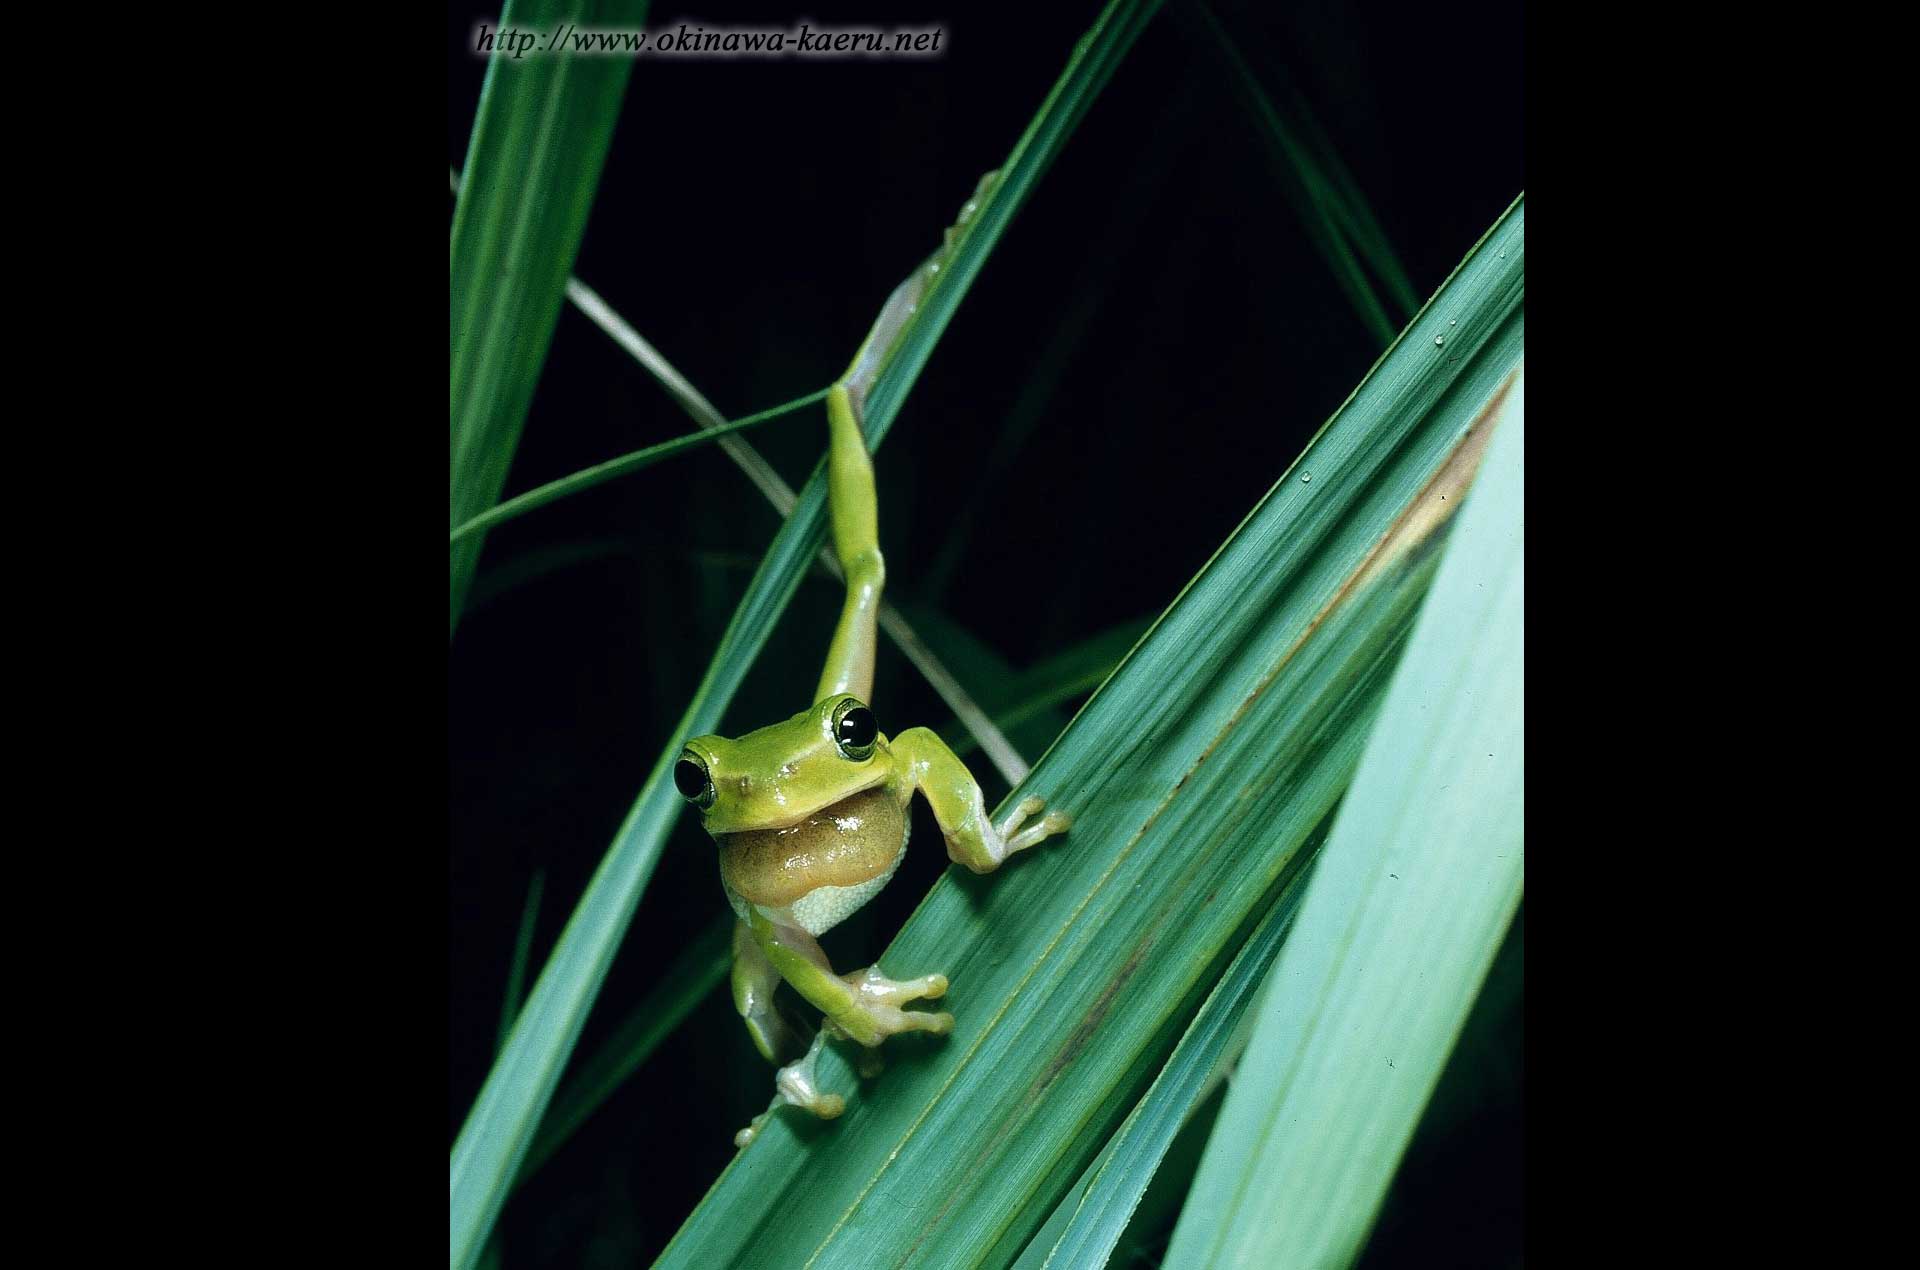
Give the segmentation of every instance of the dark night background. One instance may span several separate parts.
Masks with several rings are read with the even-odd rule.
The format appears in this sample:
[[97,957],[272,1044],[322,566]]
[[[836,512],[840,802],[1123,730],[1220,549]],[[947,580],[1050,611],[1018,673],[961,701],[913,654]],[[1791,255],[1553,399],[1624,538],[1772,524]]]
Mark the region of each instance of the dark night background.
[[[1165,607],[1365,374],[1380,351],[1303,229],[1276,163],[1201,28],[1175,0],[1150,25],[988,260],[876,457],[890,597],[917,622],[946,622],[1019,669]],[[889,292],[935,245],[982,173],[1001,165],[1101,6],[1089,0],[989,12],[976,5],[654,6],[647,25],[939,25],[947,31],[940,60],[638,60],[575,270],[731,418],[819,390],[843,370]],[[778,520],[717,447],[708,447],[531,515],[492,534],[449,657],[449,1144],[488,1070],[520,911],[536,870],[546,879],[532,962],[537,972],[678,717]],[[1303,98],[1362,188],[1423,301],[1524,187],[1522,14],[1518,4],[1225,3],[1212,10],[1275,100]],[[765,1105],[772,1081],[719,991],[509,1204],[500,1221],[506,1265],[643,1264],[656,1255],[732,1154],[730,1134]],[[1517,1265],[1522,1236],[1520,943],[1517,924],[1384,1210],[1363,1265]],[[504,495],[694,428],[641,367],[570,306],[563,310]],[[685,817],[664,853],[579,1046],[590,1053],[658,982],[665,963],[724,913],[710,841]],[[805,705],[841,596],[822,575],[805,583],[728,713],[723,732],[750,729]],[[914,850],[882,897],[824,940],[837,965],[877,952],[947,863],[918,803]],[[474,7],[449,13],[447,162],[462,165],[485,65],[468,51],[473,27],[498,11]],[[874,692],[883,729],[946,723],[950,713],[885,642]],[[744,434],[797,487],[825,445],[818,405]],[[1009,418],[1038,420],[1008,461],[993,454]],[[1007,791],[987,763],[969,758],[993,802]],[[1047,733],[1014,737],[1037,760]],[[1167,1230],[1140,1232],[1157,1258]]]

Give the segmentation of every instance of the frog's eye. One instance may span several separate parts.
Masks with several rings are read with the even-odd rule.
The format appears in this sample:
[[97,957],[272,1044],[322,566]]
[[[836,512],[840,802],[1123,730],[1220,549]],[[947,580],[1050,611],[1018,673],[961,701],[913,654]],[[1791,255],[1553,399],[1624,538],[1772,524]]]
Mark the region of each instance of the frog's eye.
[[861,761],[871,757],[878,734],[877,724],[870,710],[856,700],[848,700],[836,709],[833,724],[833,735],[840,753],[849,760]]
[[715,800],[715,791],[705,766],[689,752],[684,754],[676,764],[674,770],[675,784],[682,796],[704,810],[711,807]]

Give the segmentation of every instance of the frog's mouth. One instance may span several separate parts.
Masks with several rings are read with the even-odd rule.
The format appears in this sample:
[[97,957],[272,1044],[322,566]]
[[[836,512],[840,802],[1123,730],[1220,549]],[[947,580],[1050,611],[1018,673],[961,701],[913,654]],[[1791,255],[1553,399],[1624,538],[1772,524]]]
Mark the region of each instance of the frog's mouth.
[[887,789],[879,786],[850,795],[788,826],[716,834],[723,880],[735,892],[754,903],[781,907],[822,886],[853,886],[870,880],[898,859],[908,828],[905,811]]

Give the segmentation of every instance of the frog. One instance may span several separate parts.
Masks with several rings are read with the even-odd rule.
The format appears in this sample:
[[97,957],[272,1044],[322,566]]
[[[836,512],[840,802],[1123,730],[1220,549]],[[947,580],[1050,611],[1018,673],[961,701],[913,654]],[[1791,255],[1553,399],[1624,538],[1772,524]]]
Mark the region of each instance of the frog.
[[[874,898],[890,882],[905,856],[911,829],[910,801],[918,793],[930,806],[952,862],[976,874],[993,873],[1014,856],[1072,828],[1072,816],[1027,793],[997,822],[989,815],[981,785],[951,748],[926,726],[886,734],[871,707],[880,598],[887,574],[877,532],[877,495],[862,423],[863,392],[878,363],[872,346],[914,308],[897,292],[862,352],[828,392],[828,498],[834,551],[845,583],[845,600],[811,704],[790,718],[731,739],[712,734],[688,739],[674,767],[674,782],[716,845],[723,891],[734,912],[731,982],[733,1002],[758,1053],[776,1066],[775,1097],[767,1112],[735,1136],[739,1148],[751,1143],[774,1112],[791,1105],[824,1120],[844,1112],[845,1098],[821,1089],[815,1064],[829,1036],[861,1046],[861,1074],[877,1074],[879,1048],[887,1038],[910,1031],[946,1036],[954,1027],[954,1014],[905,1007],[945,996],[949,978],[938,971],[895,980],[875,966],[837,974],[817,939]],[[775,992],[783,982],[825,1017],[813,1034],[775,1006]]]

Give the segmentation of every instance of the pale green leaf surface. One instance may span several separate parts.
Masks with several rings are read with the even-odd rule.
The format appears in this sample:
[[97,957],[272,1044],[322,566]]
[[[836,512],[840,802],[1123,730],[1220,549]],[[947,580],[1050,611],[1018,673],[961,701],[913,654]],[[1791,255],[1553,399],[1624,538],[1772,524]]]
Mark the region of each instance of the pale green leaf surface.
[[891,977],[946,972],[956,1030],[941,1041],[909,1036],[888,1044],[889,1070],[865,1086],[835,1048],[820,1061],[822,1085],[849,1097],[847,1114],[825,1125],[785,1110],[729,1166],[662,1256],[662,1266],[806,1266],[1003,1265],[1012,1261],[1148,1085],[1204,996],[1284,881],[1305,865],[1312,835],[1346,789],[1392,665],[1425,592],[1462,485],[1442,480],[1475,445],[1474,421],[1521,354],[1524,207],[1516,201],[1319,435],[1042,758],[1025,786],[1076,817],[1072,832],[988,878],[949,869],[878,963]]
[[1523,569],[1524,383],[1518,369],[1499,406],[1482,472],[1472,488],[1318,867],[1294,931],[1262,992],[1256,1030],[1211,1140],[1169,1250],[1167,1267],[1342,1266],[1358,1256],[1389,1183],[1520,900],[1523,883],[1524,604]]

